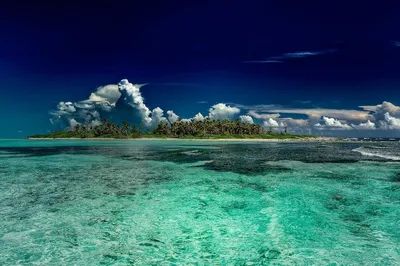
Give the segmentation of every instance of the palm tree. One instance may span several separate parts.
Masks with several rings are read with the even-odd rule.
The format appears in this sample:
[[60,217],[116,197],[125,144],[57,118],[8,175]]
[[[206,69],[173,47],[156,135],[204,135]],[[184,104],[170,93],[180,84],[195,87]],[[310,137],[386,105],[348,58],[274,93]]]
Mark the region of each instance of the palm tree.
[[129,127],[130,127],[128,123],[125,121],[122,122],[122,127],[124,135],[128,135],[129,133]]
[[[208,135],[229,135],[242,134],[249,135],[264,134],[264,128],[257,124],[249,124],[241,122],[238,120],[233,121],[227,120],[211,120],[209,117],[201,121],[196,121],[192,119],[191,121],[185,121],[179,120],[173,123],[161,122],[151,133],[159,135],[167,135],[175,137],[190,136],[198,136],[205,137]],[[109,136],[118,137],[132,135],[136,135],[145,129],[138,131],[135,126],[131,126],[124,120],[120,126],[106,119],[104,119],[100,125],[90,126],[88,122],[84,125],[78,124],[72,129],[70,129],[74,136],[84,137],[87,136]],[[270,127],[268,133],[272,134],[272,127]],[[285,126],[285,133],[287,132],[287,128]],[[145,125],[141,125],[142,128]]]

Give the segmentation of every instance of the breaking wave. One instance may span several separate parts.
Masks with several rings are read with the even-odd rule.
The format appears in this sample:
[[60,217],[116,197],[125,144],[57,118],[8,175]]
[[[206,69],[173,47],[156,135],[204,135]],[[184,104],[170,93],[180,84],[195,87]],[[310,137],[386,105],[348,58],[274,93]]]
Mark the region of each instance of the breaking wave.
[[373,146],[370,146],[366,147],[360,147],[352,150],[352,151],[357,152],[358,152],[364,156],[377,157],[387,159],[389,160],[400,161],[400,155],[398,151],[392,151],[388,149],[390,148],[384,147]]

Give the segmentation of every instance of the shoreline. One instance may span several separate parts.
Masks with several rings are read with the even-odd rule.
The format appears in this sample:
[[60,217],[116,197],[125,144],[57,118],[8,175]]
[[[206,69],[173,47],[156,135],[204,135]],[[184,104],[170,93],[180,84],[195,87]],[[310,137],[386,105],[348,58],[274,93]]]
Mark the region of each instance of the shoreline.
[[139,141],[143,140],[148,141],[152,140],[153,141],[199,141],[222,142],[340,142],[347,141],[342,139],[334,138],[319,137],[317,138],[312,138],[276,139],[250,139],[252,138],[244,139],[227,138],[225,139],[209,139],[203,138],[205,139],[197,138],[184,139],[174,138],[126,138],[122,139],[116,138],[28,138],[28,140],[79,140],[86,141],[84,140],[94,141],[98,140],[103,141]]

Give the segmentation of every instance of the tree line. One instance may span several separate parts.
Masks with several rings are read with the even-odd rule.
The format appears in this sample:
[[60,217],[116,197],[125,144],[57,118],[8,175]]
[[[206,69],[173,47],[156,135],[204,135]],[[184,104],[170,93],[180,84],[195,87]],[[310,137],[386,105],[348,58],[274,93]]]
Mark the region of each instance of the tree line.
[[72,128],[66,130],[56,131],[46,135],[36,135],[30,137],[32,138],[94,138],[98,137],[111,138],[129,138],[152,137],[160,137],[183,138],[187,137],[202,138],[243,138],[273,138],[280,136],[279,138],[287,138],[294,137],[294,135],[273,132],[271,127],[266,131],[261,125],[245,123],[238,120],[212,120],[208,118],[198,121],[193,119],[189,121],[181,120],[172,123],[162,122],[158,124],[153,130],[147,130],[141,125],[139,130],[135,125],[131,125],[123,121],[121,126],[106,119],[97,125],[79,124]]

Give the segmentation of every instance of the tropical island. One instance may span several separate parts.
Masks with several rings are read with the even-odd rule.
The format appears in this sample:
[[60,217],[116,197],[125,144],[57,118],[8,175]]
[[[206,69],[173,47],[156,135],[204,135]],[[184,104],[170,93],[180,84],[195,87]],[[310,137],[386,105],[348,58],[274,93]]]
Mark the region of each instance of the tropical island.
[[167,139],[171,138],[176,139],[298,139],[313,138],[312,136],[302,135],[288,134],[285,127],[284,132],[276,132],[271,128],[265,130],[261,125],[245,123],[238,120],[233,121],[229,120],[212,120],[208,118],[201,121],[191,120],[181,120],[171,123],[160,123],[152,130],[145,130],[141,125],[139,129],[134,125],[129,125],[126,121],[119,125],[108,120],[103,120],[101,124],[92,126],[88,124],[84,125],[79,124],[72,128],[56,131],[46,134],[31,135],[28,139],[62,139],[66,138],[81,139],[127,139],[156,138]]

